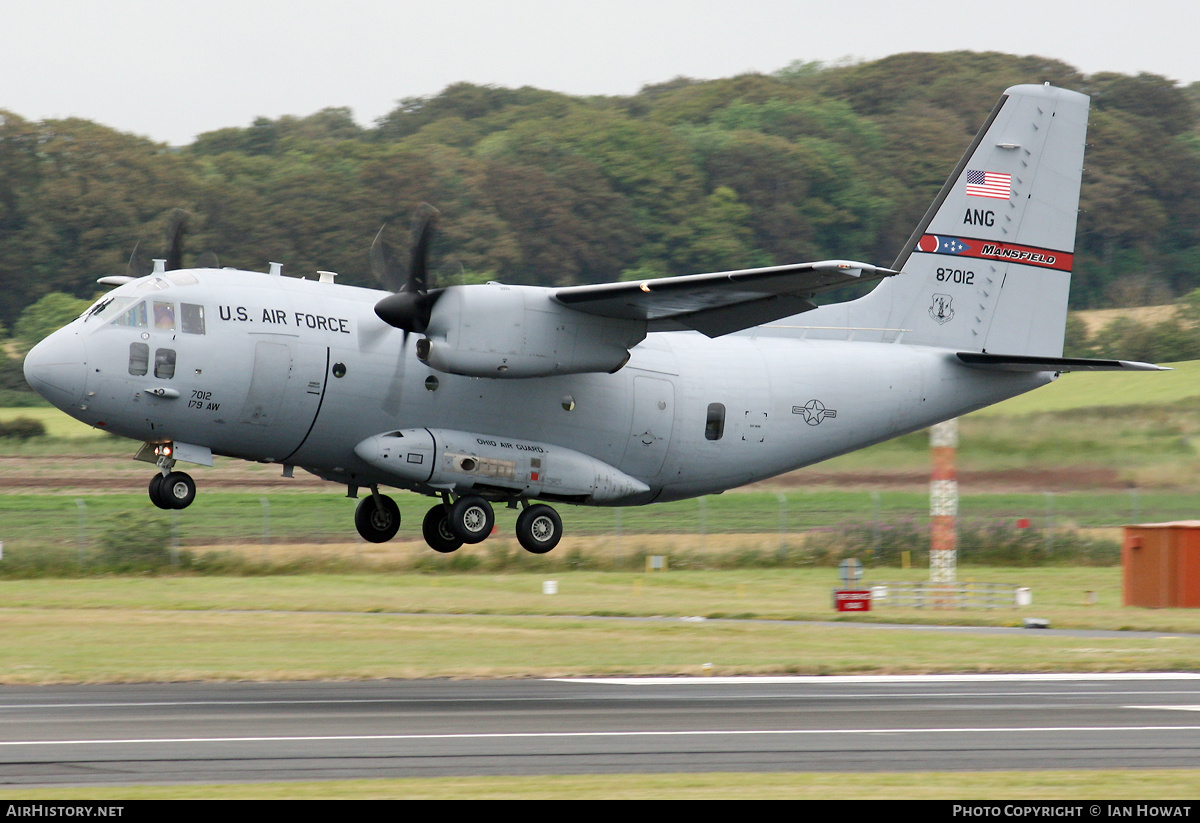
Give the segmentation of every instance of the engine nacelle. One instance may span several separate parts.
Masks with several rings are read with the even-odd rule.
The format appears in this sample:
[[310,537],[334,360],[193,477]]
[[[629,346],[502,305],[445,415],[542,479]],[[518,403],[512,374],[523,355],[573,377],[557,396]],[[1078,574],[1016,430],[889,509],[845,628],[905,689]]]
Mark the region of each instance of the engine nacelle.
[[484,285],[450,287],[441,293],[431,315],[425,338],[417,342],[417,356],[430,367],[451,374],[496,378],[523,378],[592,372],[615,372],[629,360],[629,350],[646,337],[646,321],[605,318],[584,314],[552,301],[552,289],[491,283]]
[[472,489],[528,498],[559,499],[582,503],[610,503],[650,492],[648,486],[598,459],[556,445],[451,430],[419,428],[388,432],[365,439],[356,446],[355,453],[374,468],[411,483],[463,493]]

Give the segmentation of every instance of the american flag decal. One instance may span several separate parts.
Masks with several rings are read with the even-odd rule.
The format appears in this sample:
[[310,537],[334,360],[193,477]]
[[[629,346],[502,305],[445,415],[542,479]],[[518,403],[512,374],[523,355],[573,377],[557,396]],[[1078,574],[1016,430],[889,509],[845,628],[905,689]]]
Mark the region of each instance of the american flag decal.
[[1009,200],[1011,193],[1011,174],[990,172],[979,170],[966,170],[966,195]]

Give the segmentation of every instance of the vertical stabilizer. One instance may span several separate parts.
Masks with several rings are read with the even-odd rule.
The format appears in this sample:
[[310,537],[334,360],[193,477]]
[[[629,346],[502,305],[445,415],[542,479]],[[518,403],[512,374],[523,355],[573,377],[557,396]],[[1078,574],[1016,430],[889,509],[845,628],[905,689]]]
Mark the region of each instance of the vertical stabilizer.
[[1049,86],[1024,85],[1009,87],[892,266],[904,273],[883,283],[869,295],[844,305],[854,326],[905,329],[902,342],[998,354],[1058,357],[1062,352],[1089,104],[1086,95]]

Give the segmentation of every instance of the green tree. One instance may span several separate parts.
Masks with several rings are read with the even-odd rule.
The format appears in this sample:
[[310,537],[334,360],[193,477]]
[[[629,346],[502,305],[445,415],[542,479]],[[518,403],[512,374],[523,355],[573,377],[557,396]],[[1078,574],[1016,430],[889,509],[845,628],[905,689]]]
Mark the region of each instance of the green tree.
[[53,332],[75,319],[89,307],[90,301],[82,300],[60,292],[51,292],[43,297],[23,311],[14,329],[14,335],[25,348],[29,348]]

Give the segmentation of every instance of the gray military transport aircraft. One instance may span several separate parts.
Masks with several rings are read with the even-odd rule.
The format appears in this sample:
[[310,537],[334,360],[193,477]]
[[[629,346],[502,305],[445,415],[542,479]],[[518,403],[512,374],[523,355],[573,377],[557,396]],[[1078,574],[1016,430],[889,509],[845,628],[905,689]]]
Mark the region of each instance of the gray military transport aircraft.
[[[144,443],[136,458],[156,464],[148,495],[159,508],[186,508],[195,498],[195,483],[176,462],[211,465],[215,454],[280,465],[288,478],[296,466],[347,487],[350,498],[369,488],[355,511],[356,530],[368,541],[387,542],[400,529],[399,509],[379,488],[387,485],[438,498],[423,521],[423,537],[440,553],[482,541],[494,530],[494,502],[520,509],[515,532],[524,549],[541,554],[558,545],[563,522],[548,502],[627,507],[721,492],[926,427],[1039,387],[1072,370],[1157,369],[1149,364],[1062,357],[1089,102],[1085,95],[1048,86],[1018,85],[1006,91],[890,268],[837,260],[631,282],[554,288],[493,284],[427,288],[425,260],[432,229],[428,215],[415,227],[408,278],[401,277],[389,247],[378,236],[370,258],[392,293],[335,284],[329,272],[314,280],[284,277],[277,263],[267,273],[213,268],[182,269],[164,259],[147,275],[102,278],[115,288],[76,320],[33,347],[24,363],[26,379],[47,400],[82,422]],[[882,280],[863,298],[817,307],[813,296],[841,285]]]

